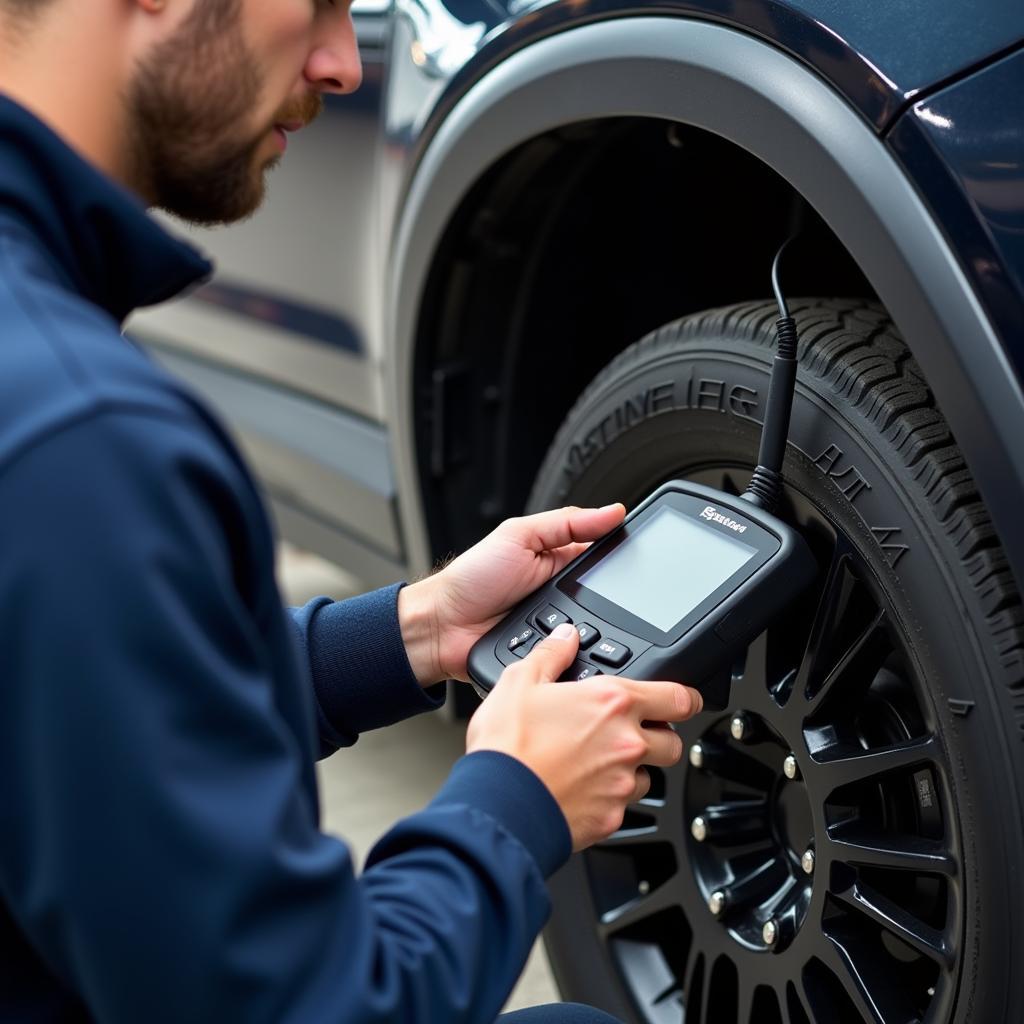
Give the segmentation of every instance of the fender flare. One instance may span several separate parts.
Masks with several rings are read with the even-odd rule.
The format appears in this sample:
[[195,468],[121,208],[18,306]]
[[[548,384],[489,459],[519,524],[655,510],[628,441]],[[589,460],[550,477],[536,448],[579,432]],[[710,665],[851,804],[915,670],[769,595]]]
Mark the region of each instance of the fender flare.
[[686,19],[646,16],[590,24],[549,37],[515,53],[473,85],[452,109],[427,146],[413,176],[395,233],[388,287],[386,398],[390,407],[401,521],[413,570],[429,569],[432,554],[425,529],[414,436],[412,372],[425,283],[440,240],[465,195],[484,171],[519,144],[558,127],[601,117],[641,116],[674,120],[708,130],[751,152],[789,182],[825,220],[865,273],[914,353],[954,433],[996,525],[1019,586],[1024,579],[1024,538],[1014,524],[1024,496],[1024,395],[997,336],[941,232],[891,152],[864,119],[826,83],[804,65],[769,44],[726,27]]

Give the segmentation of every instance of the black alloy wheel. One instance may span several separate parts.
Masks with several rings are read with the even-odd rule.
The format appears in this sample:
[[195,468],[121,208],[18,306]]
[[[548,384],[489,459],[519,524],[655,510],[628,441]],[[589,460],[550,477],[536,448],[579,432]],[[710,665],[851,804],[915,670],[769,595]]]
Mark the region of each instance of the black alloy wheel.
[[[807,537],[820,565],[817,582],[735,661],[730,710],[701,716],[678,727],[688,753],[673,770],[652,769],[652,792],[629,810],[619,832],[573,860],[552,882],[557,906],[545,940],[563,996],[596,1004],[631,1022],[725,1024],[898,1024],[1014,1020],[1023,981],[1005,967],[1011,951],[1022,952],[1012,928],[1023,890],[1012,863],[1024,852],[1019,799],[1024,763],[1011,700],[1021,679],[1021,606],[990,525],[957,450],[912,360],[882,311],[858,303],[794,302],[801,331],[801,369],[786,467],[786,498],[780,513]],[[740,494],[753,464],[774,316],[772,306],[752,304],[693,317],[662,329],[618,357],[583,395],[554,443],[536,484],[532,505],[635,503],[662,481],[678,476]]]
[[[649,1021],[679,1020],[679,1005],[699,1019],[705,1002],[708,1021],[766,1021],[873,1020],[876,1005],[885,1019],[920,1020],[936,1001],[951,1002],[960,925],[959,844],[947,798],[949,791],[943,746],[928,724],[920,678],[881,598],[872,594],[844,537],[830,536],[827,524],[803,501],[803,514],[794,520],[816,539],[827,569],[810,599],[815,605],[807,633],[788,618],[753,644],[734,673],[734,710],[723,716],[686,723],[679,729],[688,750],[688,765],[661,773],[651,795],[630,811],[621,831],[587,855],[597,927]],[[737,493],[732,474],[708,469],[689,478]]]

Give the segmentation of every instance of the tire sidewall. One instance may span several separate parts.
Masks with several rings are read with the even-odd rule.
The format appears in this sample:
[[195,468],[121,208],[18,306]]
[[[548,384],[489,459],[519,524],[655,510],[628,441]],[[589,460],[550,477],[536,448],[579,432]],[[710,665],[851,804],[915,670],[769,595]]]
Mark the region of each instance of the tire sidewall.
[[[912,471],[908,470],[878,427],[831,389],[828,382],[800,368],[784,469],[787,482],[806,497],[848,538],[888,598],[930,691],[932,723],[949,757],[946,767],[959,817],[952,825],[960,837],[963,922],[960,981],[954,1021],[1008,1021],[1009,1007],[1022,997],[1012,966],[1023,953],[1012,926],[1015,909],[1024,906],[1019,866],[1023,842],[1018,786],[1024,765],[991,641],[986,646],[984,617],[967,571]],[[659,482],[706,464],[754,464],[771,353],[763,344],[727,333],[693,338],[674,346],[650,345],[619,359],[577,405],[549,452],[531,497],[531,508],[599,504],[620,499],[632,506]],[[608,971],[613,969],[597,937],[579,934],[586,874],[578,857],[553,882],[557,910],[546,941],[566,997],[589,996],[578,990],[579,971],[564,959],[567,941]],[[589,998],[597,993],[611,1012],[625,1013],[618,984],[590,979]]]

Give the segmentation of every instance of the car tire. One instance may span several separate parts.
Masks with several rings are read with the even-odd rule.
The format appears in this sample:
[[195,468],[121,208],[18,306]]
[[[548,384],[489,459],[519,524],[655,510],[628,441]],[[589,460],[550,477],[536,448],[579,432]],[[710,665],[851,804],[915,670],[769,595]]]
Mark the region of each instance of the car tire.
[[[652,770],[652,794],[628,811],[621,831],[570,861],[551,882],[556,907],[544,940],[564,998],[592,1003],[628,1021],[796,1024],[1024,1021],[1024,945],[1018,927],[1024,906],[1021,782],[1024,777],[1024,632],[1020,599],[999,542],[966,465],[920,370],[883,309],[856,299],[792,301],[799,332],[799,371],[784,469],[787,493],[779,513],[803,531],[820,563],[817,583],[737,660],[729,712],[702,715],[678,728],[692,754],[670,771]],[[635,504],[664,480],[684,476],[740,494],[755,463],[777,313],[774,304],[747,303],[688,317],[654,331],[610,362],[579,399],[548,451],[530,498],[531,510],[567,505]],[[736,740],[731,719],[742,711],[749,734]],[[795,779],[782,766],[787,751],[794,753]]]

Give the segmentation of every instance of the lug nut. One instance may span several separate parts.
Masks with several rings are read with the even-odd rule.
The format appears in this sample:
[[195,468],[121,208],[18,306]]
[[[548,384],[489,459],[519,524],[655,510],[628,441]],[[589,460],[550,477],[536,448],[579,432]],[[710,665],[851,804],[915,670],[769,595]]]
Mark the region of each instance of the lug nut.
[[777,942],[779,935],[779,929],[775,920],[769,920],[764,925],[762,931],[762,937],[764,944],[768,947],[773,947]]
[[802,856],[801,861],[801,865],[805,873],[809,875],[813,874],[815,863],[815,856],[812,849],[807,849]]
[[730,733],[734,740],[741,741],[749,737],[751,730],[751,724],[749,719],[746,714],[742,712],[737,712],[730,721]]
[[762,839],[769,827],[767,800],[736,800],[721,804],[711,804],[701,809],[697,815],[691,818],[690,831],[696,842],[720,842],[727,845],[734,845],[750,839]]
[[698,769],[703,767],[704,761],[704,750],[702,745],[698,742],[693,744],[689,750],[688,758],[691,766]]
[[711,914],[717,918],[723,913],[726,905],[726,898],[723,892],[716,890],[710,896],[708,900],[708,908]]
[[794,780],[798,778],[800,773],[796,758],[792,752],[784,759],[783,771],[787,779]]

